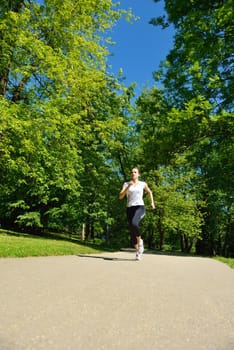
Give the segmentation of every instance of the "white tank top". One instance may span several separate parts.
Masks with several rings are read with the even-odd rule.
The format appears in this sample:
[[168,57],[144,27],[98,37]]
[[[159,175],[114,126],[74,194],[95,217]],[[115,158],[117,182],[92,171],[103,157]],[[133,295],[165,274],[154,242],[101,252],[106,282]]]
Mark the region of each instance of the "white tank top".
[[[127,207],[135,206],[140,205],[144,205],[143,197],[144,189],[146,185],[146,183],[142,181],[138,181],[136,185],[131,185],[127,192]],[[129,183],[130,182],[127,182],[123,184],[127,187]]]

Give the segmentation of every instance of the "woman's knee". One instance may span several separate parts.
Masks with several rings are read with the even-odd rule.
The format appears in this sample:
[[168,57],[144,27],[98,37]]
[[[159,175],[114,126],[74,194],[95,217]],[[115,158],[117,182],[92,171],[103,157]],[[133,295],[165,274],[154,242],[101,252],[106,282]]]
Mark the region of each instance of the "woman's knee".
[[139,227],[138,222],[132,222],[131,227],[133,231],[133,232],[137,232],[139,229]]

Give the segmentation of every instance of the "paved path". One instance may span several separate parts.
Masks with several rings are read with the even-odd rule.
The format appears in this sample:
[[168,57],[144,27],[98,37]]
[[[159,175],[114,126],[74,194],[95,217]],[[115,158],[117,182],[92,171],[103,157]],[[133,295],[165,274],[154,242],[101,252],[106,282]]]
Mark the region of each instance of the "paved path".
[[143,261],[133,261],[133,253],[127,252],[107,253],[96,256],[78,256],[8,259],[0,259],[0,350],[234,350],[234,271],[224,264],[211,259],[145,254]]

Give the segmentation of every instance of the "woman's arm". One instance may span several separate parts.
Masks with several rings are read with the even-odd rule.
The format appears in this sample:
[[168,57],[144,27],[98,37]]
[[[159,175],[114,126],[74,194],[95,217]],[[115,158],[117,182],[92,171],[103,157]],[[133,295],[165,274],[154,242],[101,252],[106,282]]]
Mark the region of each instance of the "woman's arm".
[[129,188],[132,184],[131,180],[128,184],[128,185],[127,187],[125,183],[122,188],[122,189],[119,194],[119,199],[122,200],[125,196]]
[[151,208],[154,209],[155,209],[155,206],[152,192],[148,186],[147,183],[144,188],[144,189],[147,193],[150,199],[151,204]]

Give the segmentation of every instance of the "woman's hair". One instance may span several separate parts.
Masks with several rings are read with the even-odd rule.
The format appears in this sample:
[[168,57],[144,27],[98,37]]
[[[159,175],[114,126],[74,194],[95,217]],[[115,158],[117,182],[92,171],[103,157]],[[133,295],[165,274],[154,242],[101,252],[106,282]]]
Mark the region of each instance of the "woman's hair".
[[130,170],[132,171],[134,169],[138,170],[139,175],[140,173],[140,168],[136,166],[137,167],[134,167]]

